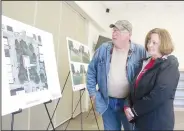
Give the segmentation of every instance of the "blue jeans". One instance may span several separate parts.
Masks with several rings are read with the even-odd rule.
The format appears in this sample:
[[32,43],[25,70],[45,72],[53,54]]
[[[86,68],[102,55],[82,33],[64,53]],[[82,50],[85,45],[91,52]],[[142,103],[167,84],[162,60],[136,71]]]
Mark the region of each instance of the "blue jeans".
[[123,109],[124,103],[124,99],[120,99],[112,98],[110,96],[109,101],[109,105],[107,110],[103,113],[102,117],[104,126],[104,130],[121,130],[122,125],[124,129],[125,130],[132,130],[132,126],[133,127],[131,123],[129,123],[127,119]]

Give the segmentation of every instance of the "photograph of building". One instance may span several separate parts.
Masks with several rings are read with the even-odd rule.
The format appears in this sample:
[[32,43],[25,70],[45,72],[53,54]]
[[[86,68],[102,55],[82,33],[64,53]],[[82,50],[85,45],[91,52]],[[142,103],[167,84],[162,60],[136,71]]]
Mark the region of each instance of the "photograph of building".
[[87,65],[90,61],[90,56],[89,49],[86,47],[84,47],[82,53],[82,57],[83,63],[87,63]]
[[77,43],[70,40],[68,40],[68,44],[69,50],[70,60],[76,62],[82,62],[82,50],[80,44]]
[[86,74],[85,76],[86,72],[85,68],[83,64],[75,63],[71,63],[71,69],[72,73],[73,85],[76,85],[85,84]]
[[39,35],[32,34],[32,36],[27,36],[26,31],[18,32],[14,31],[14,28],[9,25],[3,25],[3,38],[4,50],[6,61],[6,65],[9,78],[9,82],[11,95],[12,96],[16,95],[20,93],[28,93],[48,89],[47,78],[45,67],[43,49],[42,45],[41,36]]
[[86,78],[87,68],[90,61],[90,57],[89,48],[85,45],[77,41],[67,37],[66,40],[67,38],[68,55],[70,70],[72,73],[71,77],[72,79],[73,90],[79,90],[86,87]]

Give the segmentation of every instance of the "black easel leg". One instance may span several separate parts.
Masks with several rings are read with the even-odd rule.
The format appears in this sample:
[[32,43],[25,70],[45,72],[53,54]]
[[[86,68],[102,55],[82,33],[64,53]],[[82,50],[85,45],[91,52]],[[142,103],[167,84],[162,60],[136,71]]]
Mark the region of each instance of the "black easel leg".
[[74,92],[72,90],[72,111],[71,109],[72,114],[71,119],[73,119],[73,105],[74,107],[73,102],[74,104],[73,100],[74,96]]
[[92,100],[90,99],[92,106],[93,111],[95,118],[98,129],[99,130],[100,130],[99,127],[96,114],[93,106]]
[[11,131],[13,131],[14,123],[14,113],[12,113],[11,126]]
[[45,107],[46,110],[51,124],[54,131],[55,131],[55,129],[51,118],[47,107],[46,103],[44,103]]
[[[70,71],[69,71],[66,79],[64,85],[62,89],[61,94],[63,94],[66,84],[68,80],[69,74],[70,76]],[[51,120],[53,119],[55,113],[59,103],[61,99],[60,97],[57,102],[56,106],[52,115]],[[51,123],[49,123],[47,129],[47,131],[49,127]],[[71,106],[73,107],[73,105]],[[74,108],[72,108],[72,109],[73,109]]]
[[13,131],[14,125],[14,118],[15,114],[21,113],[22,111],[22,109],[20,109],[17,111],[12,113],[11,126],[11,131]]
[[82,91],[80,89],[80,107],[81,119],[81,130],[83,130],[83,126],[82,115],[82,98],[81,100],[82,96]]
[[[60,98],[59,98],[56,105],[56,108],[55,108],[53,113],[51,119],[52,120],[54,116],[56,110],[60,100]],[[47,129],[47,131],[49,127],[51,123],[52,122],[49,122]]]
[[92,106],[89,111],[87,116],[86,117],[87,119],[90,113],[93,108]]
[[[73,112],[72,113],[72,117],[75,112],[79,104],[79,102],[80,102],[85,90],[81,93],[83,94],[81,95],[79,100]],[[65,129],[66,130],[71,120],[70,118]]]

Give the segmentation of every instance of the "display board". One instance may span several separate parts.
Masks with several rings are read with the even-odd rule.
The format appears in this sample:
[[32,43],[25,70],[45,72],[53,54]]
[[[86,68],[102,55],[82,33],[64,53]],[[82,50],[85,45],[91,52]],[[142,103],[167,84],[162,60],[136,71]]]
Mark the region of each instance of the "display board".
[[60,86],[55,55],[54,49],[53,38],[52,34],[47,32],[25,24],[16,20],[14,20],[5,16],[2,16],[2,77],[2,115],[9,114],[16,111],[21,108],[23,109],[47,102],[47,101],[57,99],[61,97]]
[[66,38],[67,40],[68,56],[70,69],[72,82],[73,91],[77,91],[86,88],[86,77],[88,65],[90,61],[90,57],[89,48],[83,44],[79,42],[68,37]]

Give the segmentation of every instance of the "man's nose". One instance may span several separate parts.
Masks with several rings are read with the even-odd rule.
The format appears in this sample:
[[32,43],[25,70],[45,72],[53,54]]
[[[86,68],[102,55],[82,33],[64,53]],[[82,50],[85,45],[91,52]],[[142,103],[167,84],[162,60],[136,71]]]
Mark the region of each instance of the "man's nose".
[[116,33],[114,31],[112,34],[113,37],[116,37]]

